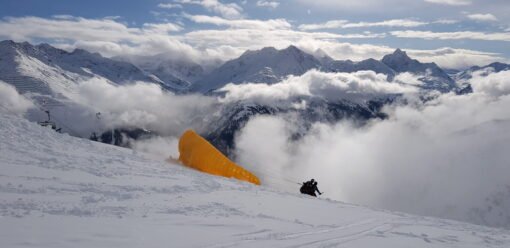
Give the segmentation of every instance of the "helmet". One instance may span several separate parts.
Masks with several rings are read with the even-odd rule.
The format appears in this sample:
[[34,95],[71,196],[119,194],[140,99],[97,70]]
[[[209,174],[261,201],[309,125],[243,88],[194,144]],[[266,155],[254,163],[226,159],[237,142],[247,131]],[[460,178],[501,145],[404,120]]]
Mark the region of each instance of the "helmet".
[[312,184],[314,182],[316,181],[313,179],[311,179]]

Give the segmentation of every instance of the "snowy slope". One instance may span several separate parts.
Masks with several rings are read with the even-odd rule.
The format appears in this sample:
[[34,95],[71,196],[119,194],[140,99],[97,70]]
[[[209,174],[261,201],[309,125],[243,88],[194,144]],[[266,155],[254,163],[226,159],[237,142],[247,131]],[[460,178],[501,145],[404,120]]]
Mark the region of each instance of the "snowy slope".
[[489,228],[462,223],[377,210],[359,206],[299,195],[279,192],[266,188],[201,174],[176,165],[144,158],[141,154],[129,150],[62,135],[15,117],[0,114],[0,243],[0,247],[240,247],[510,247],[510,231]]
[[47,44],[42,44],[34,46],[26,42],[18,43],[8,40],[0,42],[0,79],[17,87],[18,91],[25,93],[26,91],[44,94],[62,95],[70,99],[76,87],[80,82],[93,78],[102,78],[114,84],[123,84],[141,81],[158,84],[170,90],[180,89],[180,85],[176,85],[171,82],[167,83],[162,81],[156,77],[148,74],[131,64],[126,62],[117,61],[103,57],[99,54],[80,49],[69,52],[55,48]]
[[248,51],[236,59],[228,61],[223,65],[204,77],[192,86],[192,90],[200,92],[208,92],[212,90],[218,89],[229,83],[233,83],[237,84],[245,82],[262,83],[275,83],[281,80],[286,76],[291,75],[301,75],[313,68],[320,68],[321,62],[313,56],[302,51],[294,46],[290,46],[282,50],[278,50],[272,47],[267,47],[257,51]]
[[133,56],[117,57],[113,59],[122,61],[126,61],[135,65],[146,72],[156,76],[164,82],[172,82],[185,88],[189,87],[194,82],[200,79],[204,74],[204,69],[198,64],[188,59],[175,57],[171,54],[164,53],[152,56]]

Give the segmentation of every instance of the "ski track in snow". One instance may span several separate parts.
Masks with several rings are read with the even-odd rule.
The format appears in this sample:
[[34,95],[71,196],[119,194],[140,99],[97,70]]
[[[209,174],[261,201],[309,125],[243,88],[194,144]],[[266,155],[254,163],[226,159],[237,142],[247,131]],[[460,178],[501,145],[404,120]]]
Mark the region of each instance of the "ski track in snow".
[[174,164],[151,160],[134,151],[59,134],[17,117],[0,114],[0,247],[246,247],[510,247],[510,231],[479,226],[458,222],[372,209],[365,207],[281,192],[236,181],[201,174]]

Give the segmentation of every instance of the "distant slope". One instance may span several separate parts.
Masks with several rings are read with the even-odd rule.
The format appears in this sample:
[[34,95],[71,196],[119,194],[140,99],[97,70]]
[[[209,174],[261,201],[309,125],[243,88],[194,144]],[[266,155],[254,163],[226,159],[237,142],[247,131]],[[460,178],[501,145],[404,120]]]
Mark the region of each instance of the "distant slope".
[[291,75],[301,75],[313,68],[320,68],[321,62],[313,56],[302,51],[293,45],[283,50],[278,50],[272,47],[267,47],[257,51],[248,51],[236,59],[228,61],[220,67],[210,73],[193,85],[192,90],[205,93],[220,88],[229,83],[239,84],[244,82],[261,83],[275,83],[281,80],[286,76]]
[[457,222],[375,210],[364,207],[288,193],[278,192],[267,188],[202,174],[176,165],[144,158],[130,150],[62,135],[15,117],[0,114],[0,219],[0,247],[36,247],[40,248],[79,247],[270,247],[461,247],[510,247],[510,231],[494,229]]

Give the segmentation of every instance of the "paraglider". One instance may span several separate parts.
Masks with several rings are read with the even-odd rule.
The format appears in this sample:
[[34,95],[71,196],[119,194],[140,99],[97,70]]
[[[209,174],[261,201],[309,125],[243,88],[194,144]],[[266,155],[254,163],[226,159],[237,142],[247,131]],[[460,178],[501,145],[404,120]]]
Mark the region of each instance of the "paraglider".
[[230,178],[234,178],[255,184],[260,186],[260,180],[253,174],[239,165],[231,161],[224,155],[206,140],[192,130],[187,130],[181,137],[179,141],[179,153],[180,151],[179,161],[185,166],[210,174]]

